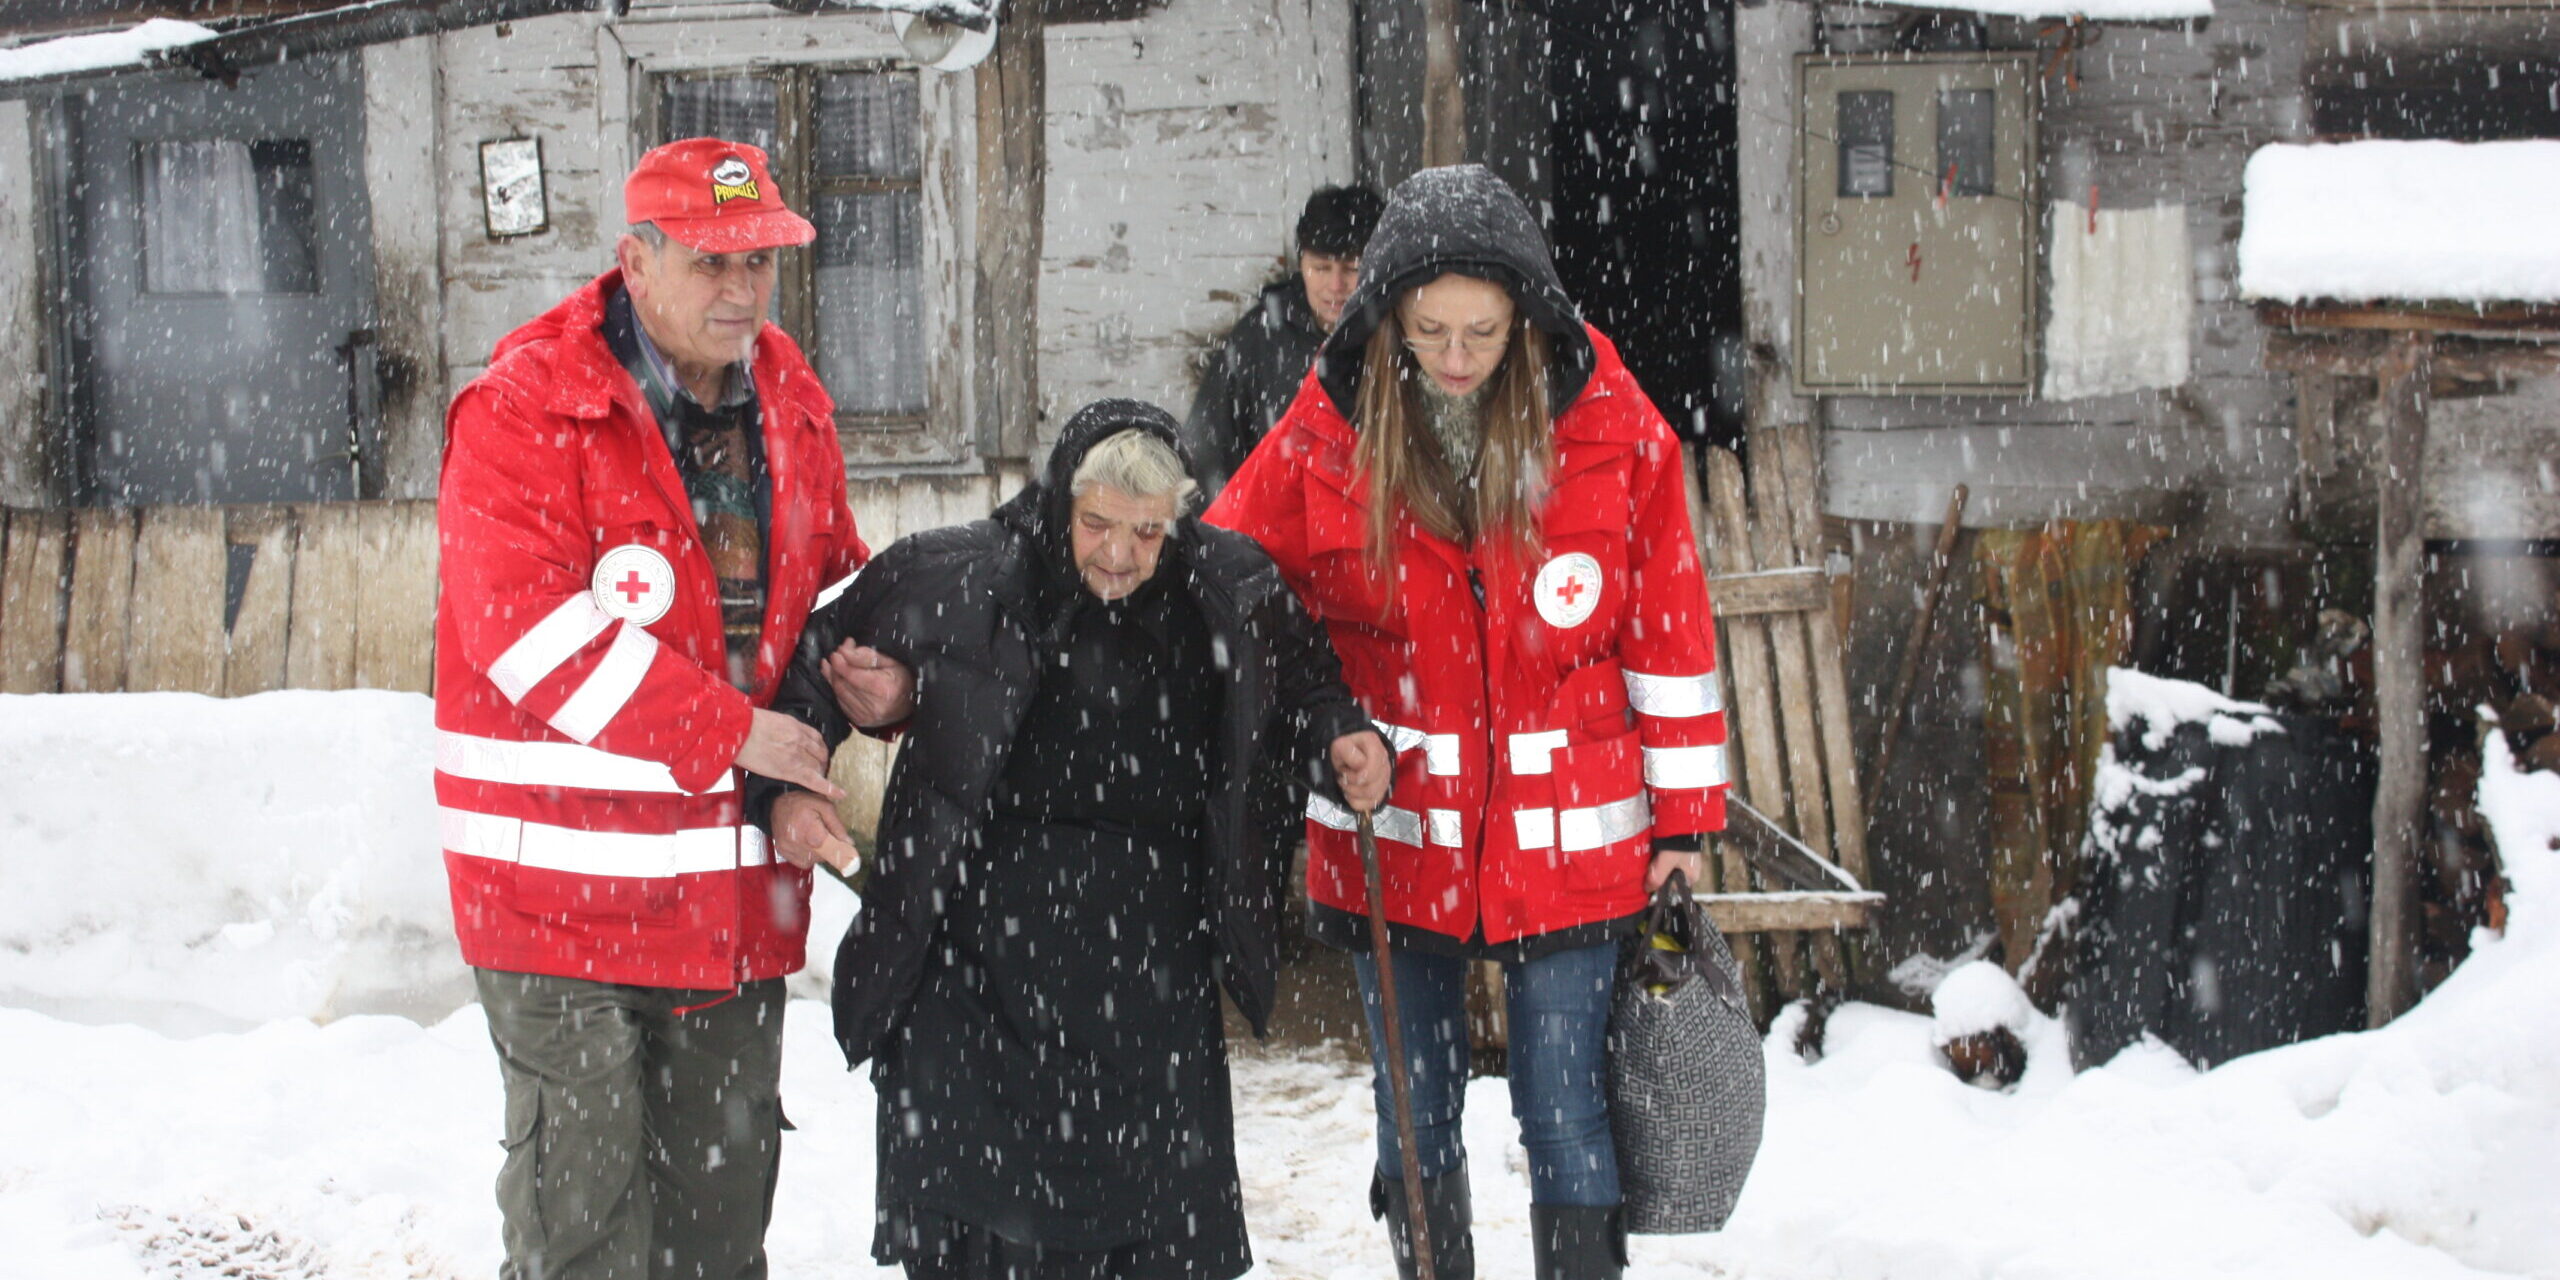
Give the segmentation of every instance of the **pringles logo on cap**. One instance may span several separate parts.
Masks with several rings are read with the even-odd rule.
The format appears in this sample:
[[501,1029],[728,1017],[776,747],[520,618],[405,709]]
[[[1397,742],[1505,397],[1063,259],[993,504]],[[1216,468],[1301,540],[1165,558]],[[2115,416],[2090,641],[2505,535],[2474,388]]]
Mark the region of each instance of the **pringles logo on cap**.
[[748,165],[740,158],[732,156],[721,161],[711,172],[713,199],[716,208],[734,199],[761,200],[760,190]]

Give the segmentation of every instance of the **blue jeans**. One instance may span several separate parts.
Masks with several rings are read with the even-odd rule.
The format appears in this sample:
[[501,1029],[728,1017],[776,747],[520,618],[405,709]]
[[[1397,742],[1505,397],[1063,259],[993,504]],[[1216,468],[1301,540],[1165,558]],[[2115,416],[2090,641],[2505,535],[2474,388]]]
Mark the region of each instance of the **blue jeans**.
[[[1504,966],[1509,1022],[1509,1083],[1513,1110],[1528,1159],[1533,1204],[1612,1207],[1621,1200],[1606,1098],[1606,1035],[1618,945],[1609,941]],[[1466,960],[1397,949],[1393,961],[1411,1087],[1420,1172],[1434,1178],[1464,1165],[1462,1122],[1469,1057],[1465,1010]],[[1354,954],[1373,1050],[1378,1169],[1391,1182],[1402,1177],[1391,1084],[1383,1067],[1385,1039],[1375,960],[1365,951]]]

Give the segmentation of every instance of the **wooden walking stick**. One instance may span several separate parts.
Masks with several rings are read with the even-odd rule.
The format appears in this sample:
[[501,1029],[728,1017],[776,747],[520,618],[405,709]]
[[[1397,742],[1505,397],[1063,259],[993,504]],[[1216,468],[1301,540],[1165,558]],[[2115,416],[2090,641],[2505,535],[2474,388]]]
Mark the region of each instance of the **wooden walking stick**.
[[1356,840],[1364,868],[1370,936],[1382,1003],[1386,1055],[1401,1156],[1401,1170],[1405,1191],[1417,1280],[1436,1280],[1426,1216],[1396,984],[1394,980],[1379,855],[1370,813],[1359,813]]

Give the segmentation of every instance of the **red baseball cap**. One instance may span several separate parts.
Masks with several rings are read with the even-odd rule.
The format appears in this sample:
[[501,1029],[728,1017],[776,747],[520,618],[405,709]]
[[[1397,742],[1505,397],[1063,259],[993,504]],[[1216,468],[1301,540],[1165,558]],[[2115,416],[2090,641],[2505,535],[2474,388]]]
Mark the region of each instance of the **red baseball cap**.
[[726,253],[808,244],[816,238],[812,223],[786,206],[771,176],[766,153],[756,146],[701,136],[665,144],[645,153],[625,183],[626,218],[632,223],[649,222],[680,243],[703,253]]

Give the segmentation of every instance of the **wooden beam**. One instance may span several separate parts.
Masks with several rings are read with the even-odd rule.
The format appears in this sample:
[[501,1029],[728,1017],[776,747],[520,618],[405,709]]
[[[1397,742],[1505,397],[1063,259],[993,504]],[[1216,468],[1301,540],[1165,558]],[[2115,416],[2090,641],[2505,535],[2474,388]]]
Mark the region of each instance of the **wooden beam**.
[[1699,894],[1698,900],[1719,929],[1727,934],[1862,929],[1870,926],[1885,897],[1878,893],[1786,893]]
[[1934,621],[1952,565],[1956,545],[1962,533],[1962,517],[1969,491],[1964,484],[1954,485],[1935,542],[1921,599],[1905,639],[1891,691],[1881,711],[1879,743],[1863,781],[1865,794],[1875,795],[1886,782],[1922,660],[1934,630]]
[[[1866,817],[1857,777],[1845,664],[1845,646],[1828,598],[1822,606],[1803,614],[1813,672],[1817,722],[1821,729],[1822,766],[1831,815],[1833,858],[1864,885],[1869,874],[1866,852]],[[1825,559],[1819,496],[1820,485],[1814,427],[1810,419],[1796,418],[1780,427],[1781,466],[1787,477],[1789,502],[1787,517],[1792,523],[1799,564],[1816,565]],[[1814,942],[1817,966],[1836,945],[1825,937]]]
[[2531,335],[2560,339],[2560,306],[2546,304],[2504,303],[2397,302],[2368,304],[2320,303],[2303,304],[2259,303],[2260,320],[2272,327],[2293,330],[2320,330]]
[[[2392,356],[2394,333],[2376,330],[2276,331],[2268,333],[2262,365],[2269,370],[2308,375],[2373,377]],[[2432,365],[2439,381],[2492,382],[2540,376],[2560,370],[2560,341],[2533,336],[2493,337],[2438,335]]]
[[1044,232],[1046,87],[1045,36],[1039,4],[1008,5],[991,56],[975,70],[977,166],[975,199],[978,213],[972,321],[982,446],[1008,458],[1034,455],[1039,447],[1038,291]]
[[[1736,790],[1763,811],[1783,819],[1787,812],[1786,780],[1779,746],[1776,686],[1763,619],[1731,618],[1723,625],[1720,667],[1729,673],[1728,757],[1741,764]],[[1707,482],[1701,536],[1709,566],[1728,575],[1748,575],[1756,564],[1750,540],[1748,498],[1741,463],[1730,451],[1710,446],[1707,452]]]
[[1709,576],[1708,585],[1712,611],[1718,618],[1799,612],[1830,607],[1830,591],[1826,574],[1819,567],[1796,567]]
[[2384,410],[2376,468],[2377,507],[2373,663],[2378,729],[2379,775],[2373,813],[2373,880],[2368,981],[2368,1026],[2382,1026],[2415,1002],[2416,853],[2426,791],[2422,483],[2434,341],[2427,334],[2412,332],[2399,335],[2379,372]]
[[1460,33],[1456,0],[1425,0],[1425,60],[1423,94],[1423,138],[1420,161],[1425,168],[1463,163],[1468,156],[1463,87],[1459,70]]

